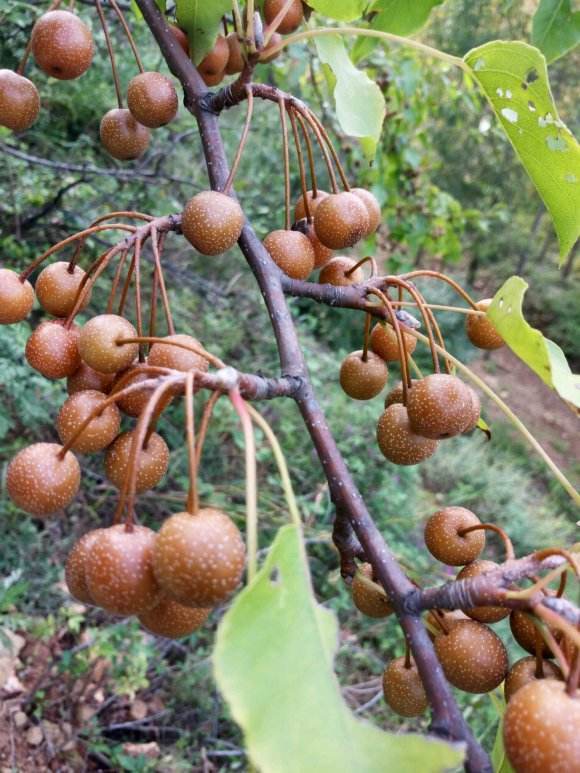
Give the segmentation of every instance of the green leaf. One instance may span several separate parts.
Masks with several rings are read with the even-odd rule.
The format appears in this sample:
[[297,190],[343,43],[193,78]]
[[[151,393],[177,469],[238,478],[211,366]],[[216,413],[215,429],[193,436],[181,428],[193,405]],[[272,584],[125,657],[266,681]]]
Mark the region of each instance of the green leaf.
[[550,213],[559,239],[561,258],[566,256],[580,235],[580,147],[571,133],[559,117],[550,90],[545,59],[537,49],[522,42],[493,41],[468,52],[464,59],[486,95],[519,157]]
[[407,37],[417,31],[426,23],[433,8],[442,4],[445,0],[415,0],[411,3],[406,0],[379,0],[372,6],[372,11],[378,13],[371,23],[371,28]]
[[494,773],[515,773],[506,755],[503,738],[503,720],[500,720],[497,731],[491,757]]
[[368,0],[309,0],[308,6],[317,12],[329,18],[345,22],[360,18],[368,4]]
[[540,331],[530,326],[523,316],[523,300],[528,284],[520,277],[514,276],[509,278],[497,292],[487,311],[487,315],[506,343],[518,357],[530,367],[546,384],[552,388],[564,399],[575,406],[580,408],[580,376],[573,374],[563,352],[557,344],[544,337]]
[[300,526],[288,525],[279,530],[264,564],[252,583],[237,596],[218,628],[213,660],[216,679],[235,719],[243,730],[248,753],[256,767],[265,773],[302,773],[307,770],[323,773],[381,773],[388,769],[404,773],[444,771],[459,765],[464,754],[460,747],[423,736],[386,733],[354,716],[345,704],[333,668],[333,660],[338,644],[338,626],[334,614],[318,605],[314,598]]
[[365,72],[357,69],[350,59],[342,39],[338,35],[321,37],[316,40],[317,51],[322,63],[330,66],[336,78],[334,93],[337,118],[343,130],[347,135],[361,139],[364,151],[369,159],[373,159],[380,136],[385,113],[385,101],[379,86],[367,76]]
[[178,25],[187,32],[193,62],[197,65],[211,49],[215,43],[219,30],[222,16],[232,9],[232,0],[176,0],[176,20]]
[[135,0],[130,0],[130,6],[133,13],[137,21],[141,21],[143,20],[143,16],[140,9],[137,4]]
[[580,10],[572,11],[570,0],[541,0],[533,19],[532,32],[532,43],[543,52],[548,62],[555,60],[575,47],[580,41]]

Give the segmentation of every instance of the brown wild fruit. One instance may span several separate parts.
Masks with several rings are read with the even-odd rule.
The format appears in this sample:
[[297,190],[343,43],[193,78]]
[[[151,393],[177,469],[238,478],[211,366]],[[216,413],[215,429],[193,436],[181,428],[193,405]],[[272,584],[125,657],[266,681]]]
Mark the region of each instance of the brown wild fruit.
[[[223,79],[229,56],[229,47],[225,38],[219,34],[212,49],[202,60],[198,65],[198,70],[207,86],[216,85]],[[216,77],[220,80],[215,81]]]
[[[303,20],[304,14],[301,0],[292,0],[290,6],[284,15],[277,29],[280,34],[289,34],[295,31],[299,27]],[[267,24],[271,24],[284,7],[287,0],[265,0],[263,10],[264,18]]]
[[280,269],[288,276],[294,279],[306,279],[313,270],[315,261],[314,250],[310,241],[307,236],[298,231],[278,229],[269,233],[264,240],[264,246]]
[[412,660],[407,667],[404,656],[390,661],[383,674],[382,684],[385,700],[391,709],[401,716],[406,717],[415,717],[424,713],[428,706],[428,702],[424,687],[416,666]]
[[34,292],[31,284],[27,281],[22,282],[17,273],[9,269],[0,268],[0,324],[11,324],[19,322],[25,319],[31,311],[34,301]]
[[[115,404],[109,404],[103,408],[102,412],[95,416],[72,444],[72,450],[84,454],[98,452],[109,446],[119,433],[121,417],[120,411]],[[105,402],[107,398],[103,393],[93,390],[85,390],[69,396],[59,411],[56,424],[59,437],[64,444],[69,442],[92,412]]]
[[464,507],[456,506],[450,506],[438,511],[427,519],[424,532],[425,543],[429,551],[436,559],[445,564],[453,566],[459,566],[471,563],[479,557],[485,547],[486,539],[484,530],[473,531],[462,536],[458,533],[467,528],[481,524],[480,519],[472,512]]
[[499,686],[504,679],[508,669],[508,658],[506,650],[500,638],[487,626],[472,620],[457,622],[447,633],[436,636],[434,644],[436,653],[448,681],[454,686],[466,692],[479,694],[489,692]]
[[580,770],[580,695],[577,689],[572,697],[566,691],[566,685],[562,682],[551,679],[535,681],[521,688],[508,703],[503,722],[503,733],[506,755],[516,773],[570,773]]
[[80,366],[67,380],[67,390],[69,395],[82,391],[89,390],[95,390],[107,394],[110,392],[115,378],[115,374],[106,374],[95,371],[82,361]]
[[216,191],[204,191],[196,195],[188,201],[183,211],[182,220],[182,230],[184,235],[193,246],[201,253],[205,255],[217,255],[225,252],[232,247],[239,239],[244,223],[244,216],[241,208],[237,201],[223,193]]
[[156,635],[172,639],[178,639],[189,635],[203,625],[211,611],[211,608],[199,608],[187,607],[163,595],[156,606],[138,616],[139,621],[146,630]]
[[[121,411],[129,416],[138,417],[147,404],[154,390],[148,386],[142,389],[137,389],[118,399],[116,404]],[[114,383],[112,390],[113,393],[151,378],[144,370],[149,363],[141,363],[137,362],[126,370],[120,372]],[[123,382],[121,386],[117,386],[121,381]]]
[[354,399],[361,400],[371,399],[380,393],[388,381],[388,370],[384,361],[371,351],[367,351],[367,360],[362,359],[363,351],[358,350],[348,355],[343,361],[341,365],[339,378],[341,387],[345,393]]
[[[322,190],[318,189],[316,198],[313,198],[313,194],[312,190],[307,190],[307,199],[309,203],[310,213],[313,217],[316,209],[322,200],[324,200],[329,194]],[[294,218],[296,222],[306,217],[306,211],[302,194],[296,201],[294,212]]]
[[[494,350],[502,347],[505,343],[503,339],[497,331],[490,320],[485,316],[480,316],[471,314],[466,317],[466,333],[472,344],[478,348],[488,350]],[[479,311],[487,311],[493,299],[484,299],[476,303],[476,306]]]
[[504,685],[504,693],[506,702],[510,700],[516,692],[529,683],[542,679],[549,679],[562,680],[563,676],[561,670],[553,663],[547,660],[541,660],[541,675],[537,671],[537,664],[535,656],[526,656],[512,665],[506,677]]
[[226,37],[229,50],[229,54],[225,71],[226,74],[230,75],[240,73],[244,68],[245,62],[242,50],[242,46],[237,33],[233,32]]
[[91,605],[95,604],[94,600],[88,589],[86,577],[86,564],[87,558],[91,551],[96,537],[102,529],[90,530],[85,534],[76,542],[68,556],[65,566],[65,581],[69,591],[72,596],[79,601],[85,604]]
[[343,286],[360,283],[364,281],[364,275],[362,269],[358,268],[347,274],[356,264],[357,261],[347,257],[341,256],[336,256],[328,261],[321,270],[319,276],[319,283],[324,284],[331,284],[337,286]]
[[25,355],[29,365],[35,369],[48,379],[58,379],[65,378],[76,372],[81,362],[79,351],[79,336],[80,332],[78,326],[74,325],[68,330],[60,320],[43,321],[33,332],[28,339],[25,348]]
[[320,269],[333,257],[333,251],[322,244],[316,235],[313,224],[303,219],[293,226],[293,230],[299,231],[307,237],[314,251],[314,269]]
[[[467,609],[465,611],[468,617],[482,623],[492,624],[498,622],[506,617],[510,614],[510,610],[504,607],[498,606],[486,606]],[[498,568],[498,564],[488,560],[478,559],[464,567],[457,575],[457,580],[469,579],[494,570]]]
[[[208,360],[200,354],[193,351],[169,344],[160,343],[156,343],[152,345],[148,358],[148,364],[152,366],[168,368],[184,372],[194,370],[198,370],[204,372],[208,371]],[[197,339],[192,336],[181,334],[176,334],[165,337],[165,341],[172,341],[199,349],[203,351],[203,346]]]
[[171,32],[177,43],[187,56],[190,54],[188,37],[185,31],[175,25],[169,25],[170,32]]
[[36,86],[27,78],[9,69],[0,69],[0,125],[16,132],[24,131],[34,124],[40,111],[40,98]]
[[79,341],[79,351],[83,361],[95,370],[104,373],[114,373],[129,366],[138,355],[138,343],[121,344],[117,341],[136,337],[137,333],[133,325],[127,320],[120,316],[112,314],[103,314],[92,318],[81,329]]
[[359,198],[366,207],[369,220],[367,231],[365,236],[375,233],[380,224],[382,215],[379,203],[374,195],[368,190],[361,188],[352,188],[350,192]]
[[80,466],[75,456],[69,450],[61,460],[59,455],[62,450],[62,445],[51,443],[37,443],[23,449],[13,458],[8,467],[6,481],[7,490],[10,497],[17,506],[30,514],[38,516],[46,516],[68,506],[78,492],[80,481]]
[[[167,471],[169,463],[169,449],[161,436],[154,432],[149,438],[146,446],[141,448],[137,458],[136,493],[141,493],[155,487],[163,478]],[[107,450],[104,462],[105,473],[109,481],[119,490],[123,488],[129,468],[129,463],[134,435],[134,431],[128,431],[119,435]]]
[[[39,302],[46,312],[56,317],[67,317],[73,310],[80,285],[86,274],[80,266],[74,266],[72,271],[69,270],[69,261],[59,261],[47,266],[39,275],[35,285],[35,291]],[[89,290],[84,299],[79,311],[85,308],[90,301],[91,291]]]
[[[385,408],[386,408],[393,404],[398,403],[403,404],[403,387],[402,382],[398,382],[393,389],[388,392],[385,398]],[[411,378],[411,383],[413,384],[415,380]]]
[[[513,610],[510,615],[510,628],[513,636],[519,645],[530,654],[535,655],[536,651],[537,642],[541,642],[541,654],[543,658],[553,658],[554,654],[545,642],[539,628],[535,625],[534,620],[528,613],[520,610]],[[556,630],[550,629],[557,641],[562,637]]]
[[364,237],[369,227],[369,218],[366,206],[354,193],[342,192],[337,194],[331,194],[324,198],[318,206],[314,215],[314,225],[317,236],[324,245],[332,249],[339,249],[351,247]]
[[282,42],[282,36],[277,32],[272,34],[268,43],[260,52],[259,57],[259,62],[265,64],[273,61],[280,56],[281,50],[271,53],[269,52]]
[[128,109],[122,108],[115,108],[108,111],[103,117],[100,124],[100,139],[107,152],[113,157],[119,160],[133,160],[141,156],[148,147],[150,139],[149,129],[139,123]]
[[176,91],[170,79],[159,72],[150,71],[138,74],[129,82],[127,94],[127,102],[129,110],[138,123],[149,128],[158,128],[171,122],[176,116],[178,109],[178,99]]
[[[389,323],[377,322],[371,330],[370,343],[370,348],[384,360],[388,362],[401,360],[397,341],[397,337],[394,329]],[[406,348],[407,354],[411,355],[414,351],[418,340],[405,331],[405,326],[401,324],[401,332]]]
[[472,397],[466,385],[456,376],[440,373],[435,373],[418,380],[409,391],[407,403],[408,414],[411,426],[416,433],[425,437],[436,439],[440,439],[460,434],[472,413]]
[[202,508],[194,515],[184,512],[173,515],[164,522],[158,535],[154,555],[154,569],[157,580],[166,595],[187,606],[204,607],[214,606],[226,600],[240,583],[245,564],[245,549],[241,534],[232,520],[223,512],[214,508]]
[[391,462],[401,465],[412,465],[420,463],[431,456],[437,448],[437,441],[417,435],[411,430],[406,408],[401,404],[393,404],[386,409],[380,418],[377,427],[377,441],[382,454]]
[[466,385],[471,398],[470,407],[467,412],[465,425],[462,430],[462,433],[473,431],[476,427],[479,421],[481,409],[481,404],[480,399],[477,393],[474,389]]
[[354,605],[359,611],[369,617],[378,619],[386,617],[392,614],[394,610],[383,588],[373,581],[373,574],[371,564],[365,563],[360,566],[352,581],[351,592]]
[[91,31],[77,15],[65,10],[54,10],[43,14],[34,25],[31,36],[32,52],[38,66],[48,75],[61,80],[71,80],[79,77],[90,67],[94,53],[94,44]]

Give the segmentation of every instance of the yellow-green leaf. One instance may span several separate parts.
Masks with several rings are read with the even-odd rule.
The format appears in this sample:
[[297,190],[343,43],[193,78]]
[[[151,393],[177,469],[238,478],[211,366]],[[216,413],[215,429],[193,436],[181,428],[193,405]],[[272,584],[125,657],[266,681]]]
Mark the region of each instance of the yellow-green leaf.
[[550,89],[545,58],[537,49],[522,42],[493,41],[470,51],[464,58],[473,75],[484,91],[514,148],[550,213],[559,239],[561,258],[566,256],[580,235],[580,148],[574,137],[559,117]]
[[351,21],[361,17],[365,8],[368,4],[368,0],[309,0],[308,5],[317,12],[329,18],[341,21]]
[[234,717],[244,732],[246,749],[255,766],[263,773],[353,773],[383,773],[388,770],[404,773],[431,773],[452,769],[461,763],[463,752],[459,746],[419,735],[387,733],[355,717],[344,702],[333,668],[333,660],[338,644],[337,622],[333,613],[318,605],[314,598],[300,526],[289,525],[280,528],[263,566],[251,584],[238,595],[219,626],[213,660],[216,679]]

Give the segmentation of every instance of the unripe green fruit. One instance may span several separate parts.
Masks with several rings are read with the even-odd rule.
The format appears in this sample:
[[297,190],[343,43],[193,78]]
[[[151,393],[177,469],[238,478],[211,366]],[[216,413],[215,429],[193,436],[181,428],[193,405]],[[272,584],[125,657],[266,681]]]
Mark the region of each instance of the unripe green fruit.
[[425,525],[424,537],[427,548],[435,558],[445,564],[453,566],[459,566],[471,563],[479,557],[485,547],[486,539],[484,530],[472,531],[460,537],[460,532],[467,528],[481,524],[480,519],[472,512],[465,508],[457,506],[449,506],[430,516]]
[[[498,622],[506,617],[510,614],[510,610],[504,607],[496,606],[487,606],[467,609],[464,611],[470,618],[482,623],[492,624]],[[493,561],[478,559],[464,567],[457,575],[457,580],[466,580],[494,570],[498,568],[498,564]]]
[[107,152],[113,157],[119,160],[133,160],[141,156],[148,147],[150,140],[150,134],[149,129],[139,123],[128,109],[120,108],[115,108],[108,111],[103,117],[100,124],[100,139]]
[[81,537],[74,545],[68,556],[65,567],[65,581],[71,595],[76,599],[84,604],[90,605],[94,605],[95,602],[87,586],[86,573],[86,564],[87,558],[91,551],[96,537],[101,531],[99,528],[88,532]]
[[417,381],[409,391],[407,403],[408,414],[411,426],[416,433],[425,437],[435,439],[440,439],[460,434],[472,413],[472,397],[466,385],[458,378],[450,374],[435,373]]
[[146,630],[156,635],[171,639],[178,639],[189,635],[202,626],[212,609],[186,607],[170,598],[163,596],[156,606],[138,616],[139,621]]
[[15,132],[21,132],[33,125],[37,118],[40,110],[40,98],[36,86],[27,78],[9,69],[0,69],[0,125],[5,127]]
[[[151,366],[169,368],[183,372],[195,370],[206,372],[209,366],[207,359],[200,354],[180,347],[162,343],[156,343],[151,346],[148,358],[148,364]],[[172,341],[194,347],[203,350],[203,346],[197,339],[192,336],[181,334],[175,334],[166,337],[165,340]]]
[[[311,217],[313,217],[317,207],[329,194],[323,190],[317,189],[317,193],[316,198],[313,198],[313,194],[312,190],[308,190],[306,195],[308,200]],[[294,212],[294,218],[296,222],[306,217],[306,211],[304,203],[304,197],[301,195],[296,202]]]
[[[138,494],[153,488],[162,480],[167,471],[169,463],[169,450],[163,438],[156,433],[152,433],[145,447],[142,447],[137,457],[137,467],[136,490]],[[106,452],[104,463],[105,473],[108,479],[117,489],[122,490],[129,471],[129,463],[134,435],[134,430],[120,434]]]
[[193,246],[201,253],[205,255],[216,255],[224,253],[236,243],[240,237],[244,223],[243,211],[237,201],[223,193],[216,191],[204,191],[196,195],[188,201],[183,211],[182,218],[182,230],[184,235]]
[[129,366],[137,356],[139,347],[137,343],[118,344],[117,341],[129,338],[135,338],[137,333],[133,325],[127,320],[117,315],[111,314],[104,314],[91,318],[81,329],[79,341],[79,351],[83,361],[92,368],[102,373],[114,373]]
[[[198,70],[206,85],[215,85],[223,79],[228,61],[229,57],[229,47],[227,41],[223,36],[219,35],[217,38],[213,48],[202,60],[198,66]],[[219,78],[217,82],[214,79]]]
[[328,261],[321,270],[319,276],[319,284],[331,284],[337,286],[345,286],[360,283],[364,281],[364,275],[362,270],[358,268],[348,274],[347,273],[355,266],[357,261],[347,257],[341,256],[336,256]]
[[54,10],[43,14],[34,25],[31,38],[32,52],[37,64],[46,74],[58,79],[67,80],[78,78],[90,67],[94,53],[94,44],[91,31],[78,16],[68,11],[62,10]]
[[9,269],[0,268],[0,324],[12,324],[22,321],[27,317],[31,310],[34,302],[34,292],[31,284],[27,281],[21,282],[17,273]]
[[437,655],[447,679],[452,685],[466,692],[479,694],[489,692],[499,686],[504,679],[508,669],[508,659],[506,650],[500,638],[488,627],[480,623],[470,620],[457,622],[447,634],[441,634],[436,637],[434,644]]
[[380,393],[388,381],[388,370],[384,361],[377,355],[370,351],[367,352],[367,359],[363,361],[363,350],[358,350],[348,355],[343,361],[341,365],[339,378],[341,387],[347,395],[358,400],[366,400],[371,399]]
[[[490,320],[486,317],[470,314],[466,320],[466,334],[473,345],[481,349],[490,350],[494,350],[502,347],[505,343],[503,339],[497,331]],[[476,303],[477,309],[481,311],[487,311],[493,299],[484,299]]]
[[95,371],[82,361],[80,366],[67,380],[67,390],[69,395],[88,390],[95,390],[104,394],[108,394],[111,390],[115,378],[115,374],[106,374]]
[[80,332],[78,326],[72,325],[69,330],[60,320],[42,322],[33,332],[28,339],[25,348],[25,354],[28,364],[47,378],[56,380],[67,377],[75,373],[81,363],[79,351],[79,340]]
[[[537,628],[533,620],[528,613],[518,610],[513,610],[510,615],[510,628],[513,636],[519,645],[530,654],[535,655],[536,651],[537,641],[541,646],[541,656],[544,658],[553,658],[554,654],[545,642],[539,628]],[[561,634],[554,629],[550,629],[557,641],[561,639]]]
[[225,71],[229,75],[240,73],[244,68],[245,62],[242,50],[242,45],[236,32],[231,32],[226,38],[229,50],[229,54]]
[[149,128],[158,128],[171,122],[176,116],[178,109],[178,99],[176,91],[171,80],[164,75],[154,71],[139,73],[129,83],[127,94],[127,102],[129,110],[138,123]]
[[314,227],[318,238],[326,246],[332,249],[341,249],[354,246],[367,233],[369,226],[369,218],[366,206],[355,194],[346,192],[335,194],[330,194],[322,200],[316,209],[314,216]]
[[[36,280],[35,290],[38,301],[46,312],[56,317],[67,317],[73,310],[80,285],[86,274],[80,266],[74,266],[73,271],[69,271],[69,261],[59,261],[45,267]],[[82,311],[90,302],[91,292],[89,289],[78,311]]]
[[298,231],[278,229],[268,234],[264,240],[264,246],[280,269],[288,276],[294,279],[306,279],[313,270],[315,262],[314,250],[310,241],[307,236]]
[[[280,34],[289,34],[295,31],[302,23],[304,14],[301,0],[292,0],[290,6],[283,17],[277,29]],[[278,14],[285,6],[287,0],[265,0],[263,8],[264,18],[267,24],[271,24]]]
[[[101,413],[95,416],[72,444],[72,450],[84,454],[98,452],[109,446],[118,434],[120,429],[121,413],[115,404],[106,405]],[[64,444],[68,443],[91,413],[104,403],[107,398],[103,393],[93,390],[84,390],[69,396],[61,408],[57,417],[57,429],[59,437]]]
[[515,693],[527,684],[542,679],[548,679],[563,680],[563,676],[561,670],[553,663],[547,660],[542,660],[541,665],[543,676],[536,676],[537,664],[535,656],[526,656],[513,664],[508,673],[504,685],[504,693],[506,701],[511,700]]
[[368,190],[361,188],[352,188],[350,192],[359,198],[366,207],[369,220],[367,231],[364,236],[369,236],[375,232],[380,224],[382,215],[380,206],[374,195]]
[[[397,337],[394,329],[390,324],[379,322],[374,325],[371,331],[370,342],[371,349],[383,359],[388,362],[401,360],[397,341]],[[410,355],[414,352],[417,342],[415,338],[405,331],[404,325],[401,325],[401,332],[404,339],[407,354]]]
[[412,465],[420,463],[431,456],[435,451],[438,445],[437,441],[420,436],[413,432],[410,425],[406,408],[401,404],[393,404],[386,409],[380,418],[377,427],[377,441],[382,454],[391,462],[401,465]]
[[394,610],[383,588],[373,581],[373,574],[371,565],[367,563],[360,566],[353,579],[351,588],[353,603],[359,611],[369,617],[378,619],[386,617],[393,614]]
[[425,712],[428,706],[428,702],[424,687],[416,666],[412,660],[408,668],[405,664],[405,657],[400,657],[391,661],[384,670],[382,682],[385,700],[392,710],[404,717],[414,717],[419,716]]
[[6,481],[7,490],[11,499],[18,507],[35,516],[47,516],[67,507],[77,494],[80,484],[80,467],[76,458],[69,450],[62,460],[59,455],[63,446],[52,443],[37,443],[23,449],[13,458],[8,467]]

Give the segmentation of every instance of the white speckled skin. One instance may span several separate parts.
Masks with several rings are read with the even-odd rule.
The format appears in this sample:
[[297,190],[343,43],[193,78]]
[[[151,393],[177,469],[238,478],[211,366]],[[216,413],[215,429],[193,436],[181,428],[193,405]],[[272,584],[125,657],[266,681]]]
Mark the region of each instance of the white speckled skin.
[[548,678],[558,680],[563,680],[563,676],[561,670],[552,662],[548,660],[542,660],[543,677],[536,677],[536,671],[537,665],[535,656],[526,656],[513,664],[509,671],[504,684],[504,693],[506,701],[509,701],[517,691],[530,682],[536,681],[540,678]]
[[85,534],[74,544],[72,549],[67,558],[65,566],[65,581],[69,591],[72,596],[79,601],[85,604],[92,605],[96,604],[88,588],[86,578],[86,563],[87,557],[91,550],[95,540],[102,530],[97,529],[89,531]]
[[25,131],[36,121],[40,108],[40,98],[36,86],[28,79],[8,69],[0,69],[0,125],[17,132]]
[[47,378],[56,380],[70,376],[77,370],[81,362],[79,351],[79,340],[80,330],[75,324],[69,329],[65,328],[60,321],[43,321],[33,332],[28,339],[25,348],[25,354],[28,364]]
[[318,238],[324,245],[332,249],[341,249],[354,246],[369,230],[369,218],[366,206],[358,196],[348,192],[342,192],[337,194],[330,194],[320,202],[314,215],[314,227]]
[[315,262],[315,255],[313,246],[307,236],[298,231],[291,231],[279,229],[269,233],[264,240],[264,246],[274,261],[285,274],[294,279],[306,279],[313,270]]
[[[283,17],[281,22],[278,27],[279,34],[289,34],[295,31],[299,27],[303,20],[303,6],[301,0],[292,0],[290,6]],[[263,12],[266,23],[269,24],[275,19],[277,15],[284,7],[286,0],[265,0]]]
[[580,769],[580,695],[577,690],[575,697],[567,696],[565,683],[551,679],[545,679],[533,682],[521,688],[509,701],[504,717],[503,735],[507,756],[516,773],[578,773]]
[[[329,195],[328,193],[319,189],[317,191],[317,197],[313,199],[311,190],[307,190],[307,196],[309,203],[311,216],[313,216],[318,205],[323,199]],[[306,217],[306,212],[302,195],[297,199],[294,211],[294,218],[296,222]]]
[[223,193],[215,191],[205,191],[197,194],[187,202],[182,215],[182,233],[201,254],[212,256],[224,253],[236,243],[240,236],[244,222],[243,212],[238,202]]
[[457,688],[470,693],[486,693],[499,686],[506,676],[509,664],[506,650],[500,638],[488,627],[475,621],[458,621],[447,634],[439,634],[435,640],[435,649],[448,681]]
[[60,9],[44,13],[35,24],[32,33],[32,52],[38,66],[48,75],[63,80],[68,80],[80,77],[90,66],[94,52],[94,45],[91,31],[77,15]]
[[[167,472],[169,461],[169,450],[163,438],[156,433],[152,433],[150,437],[146,448],[141,449],[137,464],[137,479],[136,492],[141,493],[154,487],[161,481]],[[128,470],[134,432],[123,432],[115,441],[106,452],[104,464],[106,476],[113,485],[119,489],[123,487]]]
[[417,381],[409,391],[407,405],[407,409],[411,427],[416,433],[428,438],[439,439],[456,435],[462,432],[473,412],[472,399],[468,386],[455,376],[443,373],[435,373]]
[[130,81],[127,91],[127,103],[129,109],[137,121],[148,128],[156,128],[166,125],[175,118],[178,110],[178,98],[174,86],[169,78],[159,72],[152,71],[140,73]]
[[388,407],[380,417],[377,427],[377,441],[382,454],[391,462],[401,465],[414,465],[430,457],[435,451],[438,444],[436,440],[425,438],[414,433],[410,426],[406,408],[401,404],[395,403]]
[[[522,648],[531,654],[535,654],[536,648],[537,632],[538,630],[533,621],[524,611],[518,610],[514,610],[510,615],[510,629],[515,639]],[[542,656],[546,658],[553,658],[554,656],[551,650],[544,641],[542,636]],[[551,631],[557,641],[561,640],[562,636],[560,632],[551,628]]]
[[27,317],[31,310],[34,302],[34,292],[31,284],[26,280],[23,284],[19,279],[17,273],[9,269],[2,268],[0,271],[0,324],[11,324],[22,321]]
[[[466,323],[466,334],[473,345],[484,350],[494,350],[502,347],[505,343],[488,318],[474,315],[467,315]],[[484,299],[476,303],[478,310],[483,311],[487,311],[493,299]]]
[[479,530],[460,536],[458,532],[464,529],[481,524],[480,519],[471,511],[466,508],[458,506],[450,506],[438,511],[429,517],[425,525],[424,537],[427,548],[435,558],[445,564],[453,566],[460,566],[468,564],[478,558],[486,545],[485,530]]
[[[210,368],[206,358],[194,352],[170,344],[166,345],[162,343],[156,343],[152,345],[148,358],[148,364],[152,366],[170,368],[180,371],[185,372],[192,370],[198,370],[205,372]],[[167,341],[173,341],[190,346],[196,347],[200,349],[204,348],[200,342],[194,337],[184,334],[176,334],[165,337]]]
[[143,627],[151,633],[167,638],[175,639],[187,636],[200,627],[206,620],[212,609],[187,607],[167,597],[162,597],[158,604],[150,610],[139,615],[138,619]]
[[[479,622],[490,624],[498,622],[506,617],[511,613],[508,608],[497,606],[485,606],[465,609],[467,616]],[[457,575],[457,580],[468,579],[493,570],[498,568],[498,564],[492,561],[483,559],[478,559],[464,567]]]
[[225,601],[238,586],[243,572],[245,560],[245,547],[239,530],[226,514],[214,508],[202,508],[195,516],[188,513],[178,513],[167,519],[162,526],[155,546],[154,561],[155,576],[166,594],[184,605],[198,607],[210,607]]
[[[89,424],[76,439],[72,445],[72,449],[82,454],[98,452],[110,445],[119,433],[121,417],[120,411],[115,404],[108,404],[102,412],[93,418]],[[105,402],[107,396],[97,390],[84,390],[69,396],[61,408],[57,417],[57,431],[62,442],[67,443],[73,436],[81,425],[98,406]]]
[[82,362],[79,367],[67,380],[67,390],[69,395],[86,390],[95,390],[107,394],[109,393],[115,378],[115,374],[106,374],[100,373],[91,368],[86,363]]
[[149,129],[139,123],[128,109],[120,108],[115,108],[108,111],[103,117],[100,124],[100,139],[107,152],[113,157],[120,160],[133,160],[141,156],[148,147],[150,140],[150,134]]
[[[69,262],[65,261],[59,261],[47,266],[39,275],[35,285],[35,290],[38,301],[46,312],[56,317],[67,317],[73,310],[78,289],[86,272],[78,265],[74,267],[73,274],[68,271]],[[89,290],[79,310],[84,309],[90,301],[91,292]]]
[[405,668],[405,656],[392,660],[387,666],[383,674],[383,694],[388,705],[398,714],[405,717],[414,717],[423,714],[428,706],[427,697],[416,666],[412,661],[410,668]]
[[138,355],[138,343],[117,345],[117,340],[137,337],[136,328],[127,320],[117,315],[111,314],[103,314],[92,318],[81,328],[79,343],[79,350],[82,360],[92,368],[103,373],[114,373],[129,366]]
[[69,505],[78,491],[80,483],[80,466],[75,456],[69,451],[62,460],[57,457],[63,446],[51,443],[37,443],[21,450],[13,459],[8,467],[6,482],[8,494],[16,505],[32,515],[41,516],[50,515]]
[[339,375],[339,380],[342,388],[351,398],[359,400],[368,400],[378,395],[387,383],[388,377],[388,370],[384,361],[377,355],[370,351],[367,352],[367,361],[362,360],[362,350],[358,350],[348,355],[342,362]]
[[[370,339],[370,348],[383,359],[388,362],[400,360],[397,338],[394,329],[390,324],[378,322],[372,328]],[[407,354],[411,355],[414,352],[417,342],[415,338],[407,333],[403,329],[402,334],[404,338]]]
[[352,268],[357,262],[353,259],[343,256],[335,256],[326,263],[321,270],[319,276],[319,284],[331,284],[335,286],[346,286],[360,283],[364,281],[364,272],[359,268],[347,276],[346,272]]
[[[393,609],[385,592],[382,587],[376,584],[374,588],[368,586],[357,573],[354,577],[352,583],[351,590],[353,602],[358,610],[369,617],[378,619],[386,617],[393,613]],[[364,563],[359,568],[360,574],[364,575],[368,580],[372,580],[372,568],[370,564]]]
[[363,188],[351,188],[351,193],[359,198],[366,207],[369,220],[369,224],[365,236],[375,233],[380,224],[382,215],[379,203],[375,196],[369,191]]

